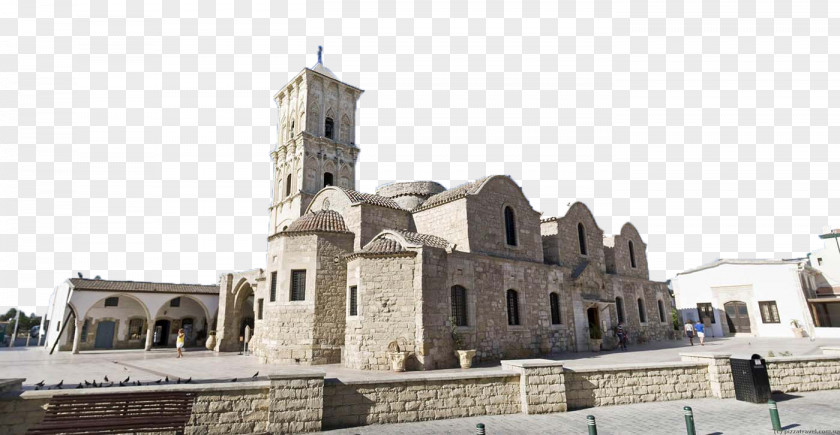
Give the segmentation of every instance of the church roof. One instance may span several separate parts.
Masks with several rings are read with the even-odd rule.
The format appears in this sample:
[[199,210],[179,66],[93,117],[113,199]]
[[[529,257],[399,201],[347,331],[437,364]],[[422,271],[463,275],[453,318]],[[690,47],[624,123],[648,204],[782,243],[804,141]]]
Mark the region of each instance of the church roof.
[[331,210],[319,210],[321,211],[307,213],[292,222],[284,232],[285,233],[314,232],[328,232],[345,233],[349,231],[342,217],[338,212]]
[[421,205],[414,209],[414,211],[418,211],[427,209],[439,205],[460,199],[465,197],[469,194],[475,194],[487,180],[493,177],[489,176],[478,179],[472,182],[466,183],[432,196],[422,203]]
[[405,252],[406,250],[398,241],[387,238],[379,238],[370,242],[360,251],[364,253],[379,254]]
[[310,68],[314,71],[334,79],[338,80],[337,76],[329,69],[326,67],[320,62]]
[[375,205],[394,209],[403,210],[403,209],[397,202],[390,198],[374,194],[364,193],[353,190],[345,189],[341,188],[348,196],[352,203],[362,203]]
[[442,249],[446,249],[451,244],[446,240],[437,236],[406,231],[400,230],[391,230],[394,232],[399,234],[405,238],[409,243]]
[[71,278],[70,282],[76,290],[102,291],[113,292],[177,293],[182,294],[219,294],[219,285],[183,284],[129,281],[119,281],[99,279]]

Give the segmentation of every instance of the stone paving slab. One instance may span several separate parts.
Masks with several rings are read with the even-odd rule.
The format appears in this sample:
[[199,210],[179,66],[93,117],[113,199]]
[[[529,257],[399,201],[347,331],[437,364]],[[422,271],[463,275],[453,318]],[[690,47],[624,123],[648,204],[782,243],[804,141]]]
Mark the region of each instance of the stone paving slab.
[[[226,380],[233,378],[247,379],[259,371],[260,377],[296,370],[313,370],[326,373],[326,377],[352,382],[431,378],[451,376],[500,376],[504,374],[499,364],[479,364],[468,370],[454,369],[397,373],[382,371],[363,371],[344,368],[337,364],[311,367],[261,364],[255,357],[228,353],[216,354],[201,348],[187,349],[184,358],[176,359],[174,349],[156,349],[150,352],[130,350],[87,351],[76,355],[66,352],[57,352],[51,356],[42,348],[0,348],[0,373],[3,378],[27,378],[23,386],[30,387],[43,379],[49,385],[64,379],[66,385],[74,385],[85,380],[101,380],[105,375],[120,380],[128,376],[147,382],[168,376],[172,378],[193,378],[195,382]],[[756,353],[766,356],[771,349],[777,355],[785,351],[798,355],[822,355],[821,347],[840,347],[840,339],[823,339],[817,340],[789,338],[710,338],[705,346],[689,346],[686,341],[670,341],[650,343],[640,346],[630,346],[628,351],[562,353],[547,357],[553,360],[562,362],[563,366],[572,369],[585,369],[633,364],[669,363],[681,361],[680,354],[697,352]]]
[[[620,434],[658,434],[669,435],[686,433],[683,406],[691,406],[694,412],[697,434],[773,434],[767,405],[742,402],[731,399],[695,399],[691,400],[599,407],[554,414],[536,415],[520,414],[474,417],[411,423],[366,426],[322,432],[328,434],[474,434],[478,423],[485,424],[487,434],[587,434],[586,415],[595,415],[599,435]],[[793,433],[831,433],[840,434],[840,390],[774,396],[777,400],[782,427]]]

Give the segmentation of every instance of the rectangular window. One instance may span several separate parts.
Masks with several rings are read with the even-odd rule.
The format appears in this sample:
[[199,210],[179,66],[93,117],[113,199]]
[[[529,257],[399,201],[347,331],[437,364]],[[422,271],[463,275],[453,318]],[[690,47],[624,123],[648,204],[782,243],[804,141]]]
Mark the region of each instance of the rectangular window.
[[170,301],[170,307],[180,307],[180,303],[181,301],[180,297],[176,297]]
[[293,270],[291,273],[291,282],[290,301],[305,301],[306,270]]
[[349,315],[354,316],[358,315],[358,297],[357,286],[351,286],[349,293]]
[[763,323],[780,323],[780,320],[777,308],[776,301],[762,301],[764,302],[759,302],[760,310]]
[[706,318],[710,319],[711,325],[716,323],[714,315],[714,311],[711,303],[698,303],[696,304],[698,314],[698,318],[701,322],[705,323],[704,319]]
[[277,277],[277,273],[276,271],[271,273],[270,294],[270,301],[272,302],[276,301],[276,295]]
[[109,297],[105,299],[104,307],[117,307],[118,305],[118,297]]
[[87,334],[88,334],[89,324],[88,319],[85,319],[85,320],[82,327],[81,336],[81,342],[86,342]]
[[142,329],[144,321],[143,319],[131,319],[129,323],[129,339],[134,340],[139,340],[142,334]]
[[467,310],[466,289],[459,285],[451,287],[451,315],[456,326],[468,326]]
[[262,320],[263,318],[263,301],[265,301],[261,298],[256,302],[258,302],[257,313],[257,318],[258,320]]

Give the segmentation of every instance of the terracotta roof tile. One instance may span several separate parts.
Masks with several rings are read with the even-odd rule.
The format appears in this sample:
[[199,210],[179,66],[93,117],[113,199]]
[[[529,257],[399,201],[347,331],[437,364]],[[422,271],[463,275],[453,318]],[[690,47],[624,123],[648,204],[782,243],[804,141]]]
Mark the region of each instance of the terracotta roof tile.
[[311,212],[304,215],[292,222],[283,233],[309,232],[349,232],[349,231],[342,217],[338,212],[331,210],[322,210],[315,212]]
[[342,189],[349,197],[352,203],[363,203],[401,210],[404,210],[397,202],[390,198],[374,194],[364,193],[347,189]]
[[446,249],[450,244],[447,240],[437,236],[406,231],[398,230],[392,230],[397,233],[398,233],[411,243],[418,244],[425,246],[433,247],[442,249]]
[[404,252],[406,251],[398,241],[387,238],[380,238],[370,242],[360,251],[364,253],[379,254],[392,253]]
[[98,279],[71,278],[70,281],[76,290],[109,291],[134,292],[153,292],[168,293],[191,294],[219,294],[219,285],[183,284],[147,282],[125,281],[118,281]]
[[466,183],[445,191],[432,196],[422,203],[421,205],[414,209],[415,212],[460,199],[470,194],[475,194],[482,185],[491,177],[489,176],[478,179],[472,182]]

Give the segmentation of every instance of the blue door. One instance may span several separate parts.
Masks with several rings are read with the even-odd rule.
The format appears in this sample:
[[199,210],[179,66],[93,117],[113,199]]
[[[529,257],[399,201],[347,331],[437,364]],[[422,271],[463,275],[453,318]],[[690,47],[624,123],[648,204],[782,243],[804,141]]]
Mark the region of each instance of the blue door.
[[95,348],[108,349],[113,348],[113,344],[115,325],[114,321],[102,321],[98,323],[96,336],[95,341]]

